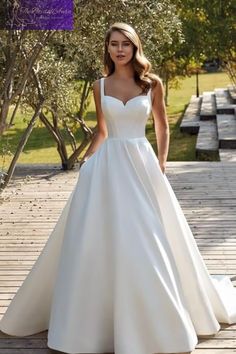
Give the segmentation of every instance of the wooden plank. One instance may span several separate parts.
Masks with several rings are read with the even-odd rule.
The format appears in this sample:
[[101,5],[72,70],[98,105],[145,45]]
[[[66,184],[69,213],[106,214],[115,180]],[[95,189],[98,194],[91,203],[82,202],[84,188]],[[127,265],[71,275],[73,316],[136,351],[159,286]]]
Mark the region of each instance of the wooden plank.
[[236,87],[233,85],[229,85],[231,84],[227,85],[227,90],[228,88],[229,95],[231,102],[231,103],[236,104]]
[[226,148],[232,149],[236,149],[236,117],[235,115],[227,114],[217,114],[217,126],[219,143],[219,147],[222,149],[228,149]]
[[218,154],[218,149],[219,145],[218,141],[217,128],[215,120],[211,120],[213,121],[201,121],[200,123],[200,127],[197,139],[196,146],[196,155],[198,159],[200,159],[206,156],[217,156]]
[[231,98],[230,100],[228,89],[222,88],[217,88],[214,90],[215,94],[217,110],[217,114],[234,114],[236,105],[231,103]]
[[17,338],[17,339],[11,336],[8,337],[2,338],[1,337],[0,344],[0,349],[17,348],[25,348],[30,349],[30,348],[34,349],[35,348],[39,349],[46,348],[47,346],[47,338],[32,338],[26,337],[28,338],[23,337]]
[[221,149],[220,147],[219,151],[220,161],[223,161],[236,162],[236,149]]
[[5,348],[1,349],[0,347],[0,354],[53,354],[58,353],[48,348],[40,348],[42,349],[34,348],[19,348],[15,349],[9,348]]
[[222,340],[217,339],[199,340],[198,347],[199,348],[222,348],[222,347],[226,349],[235,349],[236,347],[236,339],[232,339],[230,337],[227,341],[225,340],[223,345]]
[[203,94],[200,112],[200,120],[208,120],[215,119],[216,117],[216,107],[215,96],[214,91],[204,91]]
[[199,349],[193,350],[191,354],[234,354],[236,353],[236,349],[231,349],[223,348],[219,349],[213,348],[209,349],[201,348]]
[[192,95],[189,103],[184,113],[180,126],[180,131],[192,134],[197,134],[199,130],[199,122],[200,118],[199,113],[200,115],[200,109],[202,98],[201,96],[197,97],[194,95]]

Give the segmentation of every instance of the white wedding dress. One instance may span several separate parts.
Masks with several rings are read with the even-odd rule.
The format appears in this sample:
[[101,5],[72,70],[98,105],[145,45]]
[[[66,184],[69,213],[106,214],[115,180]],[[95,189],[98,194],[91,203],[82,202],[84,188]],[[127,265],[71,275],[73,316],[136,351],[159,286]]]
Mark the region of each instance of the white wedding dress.
[[82,165],[77,182],[43,250],[10,304],[0,323],[0,328],[3,332],[17,336],[26,336],[48,329],[48,347],[67,353],[94,353],[137,354],[172,353],[192,351],[198,342],[197,335],[206,335],[218,333],[221,323],[236,323],[236,292],[229,277],[225,275],[210,275],[179,203],[165,174],[161,171],[158,160],[151,145],[145,136],[145,128],[151,109],[151,92],[132,98],[125,104],[117,98],[104,95],[104,77],[100,81],[102,106],[108,129],[108,137],[91,157]]

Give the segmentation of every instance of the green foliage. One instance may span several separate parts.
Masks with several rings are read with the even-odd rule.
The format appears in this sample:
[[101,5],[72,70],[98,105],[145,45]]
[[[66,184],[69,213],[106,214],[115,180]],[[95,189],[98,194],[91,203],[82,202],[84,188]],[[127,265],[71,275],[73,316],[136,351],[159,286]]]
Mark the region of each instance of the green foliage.
[[[76,66],[74,62],[68,63],[61,58],[59,58],[49,45],[44,48],[42,55],[38,61],[37,68],[38,77],[41,84],[41,88],[45,99],[44,108],[55,107],[58,112],[70,112],[74,110],[74,107],[71,103],[71,96],[75,89],[75,81],[74,79],[76,70]],[[31,107],[37,105],[37,88],[34,81],[31,80],[26,87],[23,98],[22,105],[27,110],[29,106]]]
[[180,55],[201,61],[203,57],[213,58],[214,57],[219,57],[223,59],[228,55],[229,51],[233,49],[235,52],[236,38],[235,13],[235,0],[214,0],[210,1],[206,0],[172,0],[179,10],[179,15],[182,22],[185,44],[181,46],[179,53]]
[[236,80],[235,76],[236,67],[235,62],[236,56],[235,43],[236,45],[235,24],[235,0],[215,0],[211,1],[205,0],[172,0],[172,4],[176,6],[178,15],[182,25],[182,41],[176,41],[171,45],[165,44],[165,50],[162,52],[166,54],[160,66],[159,71],[164,79],[165,84],[171,87],[178,87],[182,77],[191,75],[197,72],[200,73],[204,71],[201,68],[205,59],[220,58],[223,63],[227,61],[226,69],[231,78]]
[[154,68],[157,68],[165,55],[164,48],[165,44],[172,44],[177,42],[181,42],[181,23],[179,19],[175,5],[171,3],[171,0],[131,0],[127,1],[123,0],[112,0],[108,2],[105,0],[95,0],[82,1],[79,0],[75,3],[78,7],[78,25],[75,31],[69,34],[66,38],[66,54],[70,60],[74,59],[78,64],[78,74],[79,78],[91,77],[91,79],[97,78],[101,72],[103,67],[104,37],[106,30],[115,22],[126,22],[135,28],[141,39],[145,54],[152,63]]

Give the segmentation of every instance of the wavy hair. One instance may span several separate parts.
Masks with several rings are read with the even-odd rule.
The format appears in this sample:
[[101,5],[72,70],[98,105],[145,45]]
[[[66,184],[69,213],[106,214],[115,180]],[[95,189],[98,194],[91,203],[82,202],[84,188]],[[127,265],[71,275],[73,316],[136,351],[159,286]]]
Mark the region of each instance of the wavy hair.
[[134,51],[133,56],[131,60],[134,70],[134,78],[137,84],[141,87],[142,91],[146,93],[151,87],[155,87],[158,80],[159,76],[151,72],[152,68],[151,64],[144,54],[143,52],[142,45],[140,39],[138,35],[133,27],[125,23],[121,22],[117,22],[112,24],[108,30],[105,35],[104,52],[104,56],[103,60],[104,68],[102,74],[107,77],[111,75],[115,70],[115,65],[108,51],[108,47],[111,35],[113,31],[118,31],[128,38],[132,42],[134,47]]

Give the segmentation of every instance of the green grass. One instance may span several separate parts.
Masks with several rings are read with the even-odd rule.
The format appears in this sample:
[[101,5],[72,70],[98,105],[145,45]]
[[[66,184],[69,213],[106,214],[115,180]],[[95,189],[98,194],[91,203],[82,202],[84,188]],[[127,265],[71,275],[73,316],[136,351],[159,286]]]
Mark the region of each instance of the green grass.
[[[55,141],[50,134],[43,124],[38,120],[34,127],[29,139],[18,161],[20,163],[61,163],[59,155],[57,151],[57,146]],[[25,128],[27,122],[23,122],[23,118],[26,121],[30,119],[30,114],[18,113],[15,123],[14,127],[12,128],[4,134],[2,141],[0,141],[0,150],[1,152],[3,147],[9,149],[14,152]],[[96,122],[95,112],[88,111],[87,116],[86,122],[90,127],[95,126]],[[5,157],[5,161],[3,161],[3,156],[0,156],[0,171],[4,164],[4,169],[7,168],[12,158],[13,157],[9,155]],[[62,129],[61,132],[65,138],[68,154],[69,157],[72,152],[72,149],[68,138]],[[74,135],[78,143],[81,141],[83,137],[81,129],[78,129]]]
[[[170,96],[169,101],[169,105],[168,109],[170,114],[179,113],[183,109],[184,105],[188,103],[191,95],[196,94],[196,86],[195,82],[196,80],[194,76],[184,79],[181,83],[181,90],[170,89],[169,96]],[[216,73],[207,73],[199,75],[199,81],[200,95],[205,91],[209,91],[214,90],[214,88],[226,87],[230,83],[229,78],[227,74],[223,72]]]
[[[195,94],[195,76],[182,80],[180,89],[169,89],[169,103],[167,107],[167,111],[170,128],[170,145],[168,159],[169,161],[180,160],[195,160],[195,150],[196,136],[192,136],[185,133],[180,133],[179,128],[182,113],[189,101],[192,94]],[[56,144],[44,126],[37,123],[18,161],[20,163],[60,163],[60,158],[56,148]],[[30,114],[24,114],[19,112],[15,121],[15,126],[5,134],[0,142],[0,151],[2,151],[2,147],[9,143],[11,152],[14,152],[16,147],[25,128],[26,124],[22,119],[29,120]],[[230,83],[228,76],[224,73],[209,73],[199,75],[200,94],[204,91],[212,90],[217,87],[225,87]],[[146,135],[156,151],[156,141],[155,132],[150,118],[146,128]],[[95,108],[93,100],[91,100],[86,119],[89,126],[94,126],[96,122]],[[82,140],[82,135],[79,128],[75,135],[78,143]],[[4,167],[5,170],[10,162],[11,156],[6,156]],[[68,139],[66,139],[69,155],[72,151]],[[3,164],[3,159],[0,155],[0,171]]]

